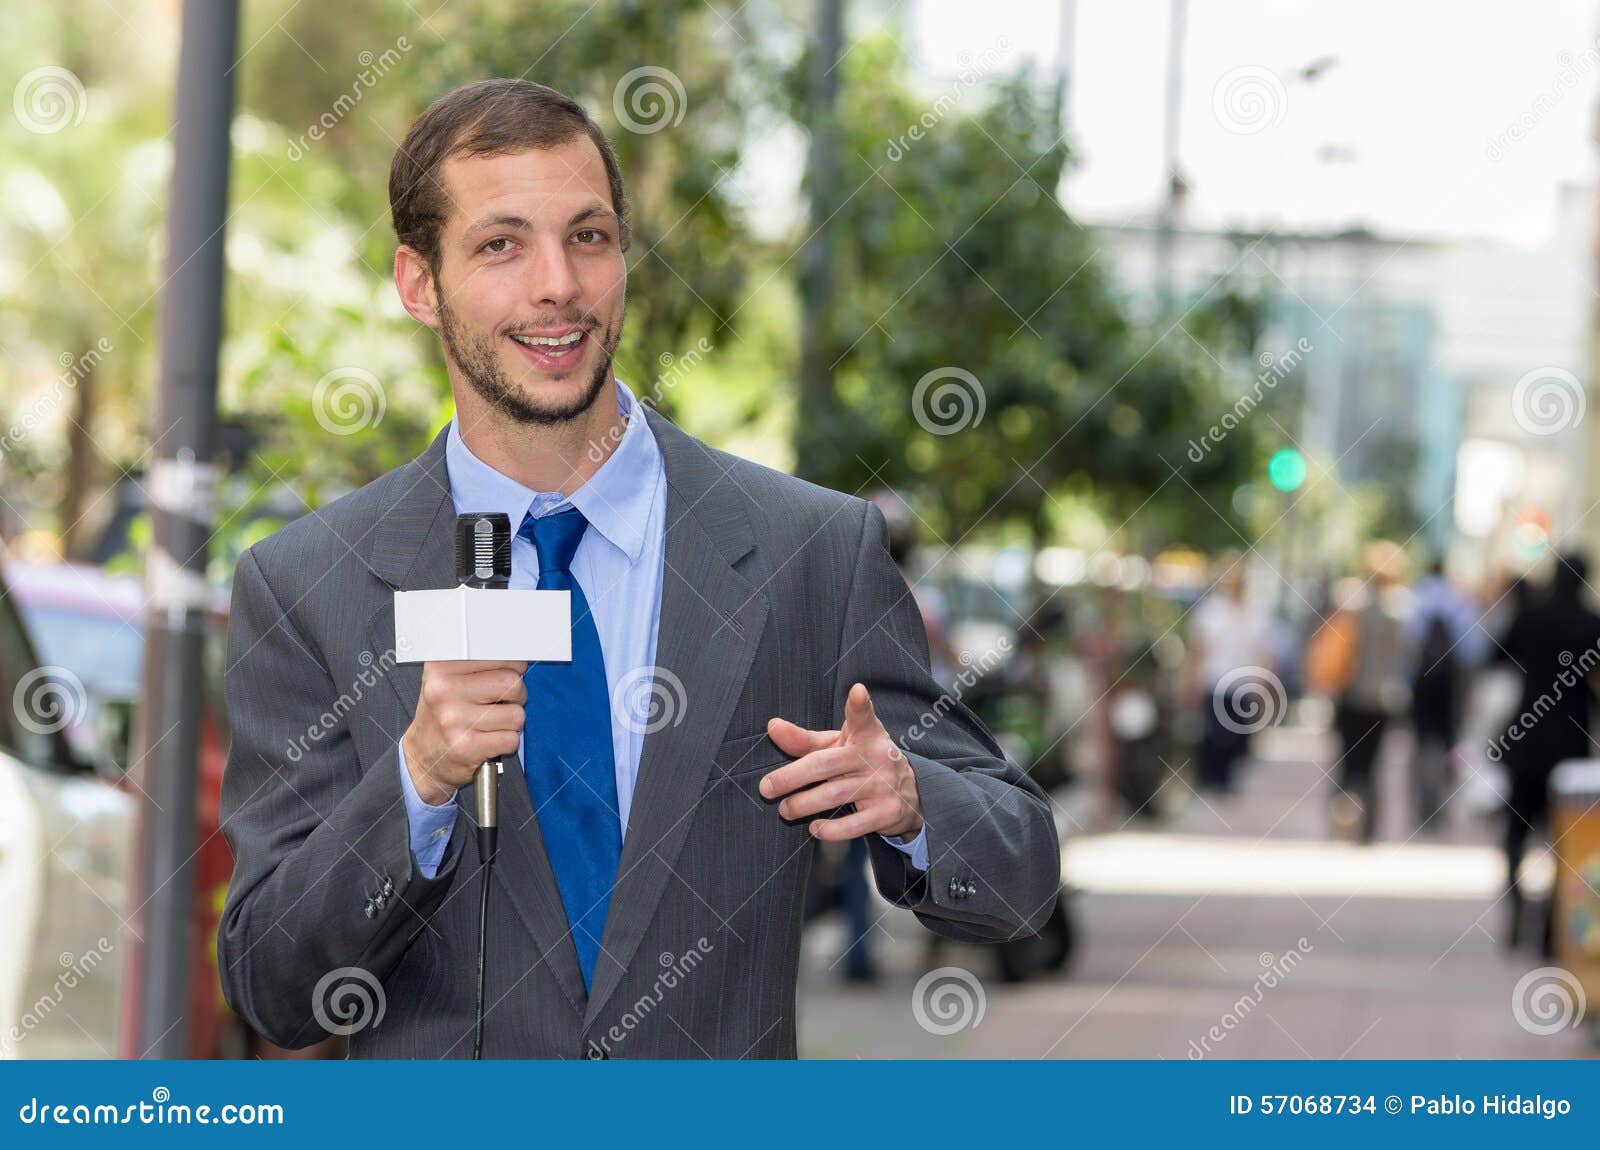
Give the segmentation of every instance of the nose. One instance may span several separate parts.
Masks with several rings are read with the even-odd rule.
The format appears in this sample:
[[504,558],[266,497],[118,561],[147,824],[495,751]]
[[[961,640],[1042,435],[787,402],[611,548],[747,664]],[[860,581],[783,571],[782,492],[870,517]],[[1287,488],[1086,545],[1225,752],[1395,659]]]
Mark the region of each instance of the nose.
[[580,286],[565,244],[558,241],[544,241],[539,244],[531,264],[530,294],[539,305],[561,308],[568,307],[576,302],[580,293]]

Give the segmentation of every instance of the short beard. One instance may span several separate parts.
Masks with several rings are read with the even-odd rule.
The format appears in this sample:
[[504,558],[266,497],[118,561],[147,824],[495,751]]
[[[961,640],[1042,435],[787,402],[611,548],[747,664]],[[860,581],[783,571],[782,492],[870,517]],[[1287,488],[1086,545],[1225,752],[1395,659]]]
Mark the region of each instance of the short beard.
[[[543,405],[531,402],[507,376],[500,362],[496,337],[467,332],[441,297],[438,308],[441,336],[447,353],[456,364],[474,391],[489,405],[522,424],[553,426],[569,422],[585,414],[593,405],[607,382],[621,334],[622,316],[615,327],[600,334],[601,356],[585,389],[572,402]],[[593,329],[584,329],[593,337]]]

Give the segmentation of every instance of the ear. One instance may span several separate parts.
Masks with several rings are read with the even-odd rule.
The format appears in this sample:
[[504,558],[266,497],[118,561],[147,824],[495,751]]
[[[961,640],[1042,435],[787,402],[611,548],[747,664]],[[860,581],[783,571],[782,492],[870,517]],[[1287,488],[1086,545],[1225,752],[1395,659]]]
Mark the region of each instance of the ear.
[[396,251],[393,273],[398,295],[406,311],[419,322],[436,330],[440,324],[438,315],[436,283],[426,260],[416,249],[402,244]]

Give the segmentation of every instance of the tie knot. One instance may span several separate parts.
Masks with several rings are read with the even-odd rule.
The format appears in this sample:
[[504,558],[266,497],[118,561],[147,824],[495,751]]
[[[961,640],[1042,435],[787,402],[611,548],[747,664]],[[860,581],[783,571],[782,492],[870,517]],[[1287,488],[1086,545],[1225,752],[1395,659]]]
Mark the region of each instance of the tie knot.
[[536,518],[530,514],[524,517],[520,530],[522,536],[531,540],[535,547],[541,576],[550,571],[569,571],[571,563],[588,522],[578,509],[572,508],[566,511]]

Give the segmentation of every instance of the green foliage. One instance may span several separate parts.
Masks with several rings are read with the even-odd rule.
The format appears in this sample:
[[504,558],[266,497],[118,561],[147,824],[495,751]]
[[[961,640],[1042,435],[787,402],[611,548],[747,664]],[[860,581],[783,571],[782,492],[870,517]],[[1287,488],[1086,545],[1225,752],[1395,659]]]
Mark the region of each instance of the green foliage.
[[[255,0],[242,6],[220,398],[223,417],[255,428],[260,444],[225,494],[218,552],[227,555],[298,507],[315,507],[415,455],[450,415],[451,393],[436,337],[406,316],[394,296],[386,179],[390,157],[414,116],[446,89],[487,76],[526,76],[577,95],[615,141],[635,210],[627,327],[617,373],[712,441],[854,492],[887,484],[905,490],[942,537],[1062,541],[1095,529],[1145,551],[1172,541],[1238,543],[1234,491],[1261,463],[1254,426],[1241,427],[1197,463],[1185,457],[1190,439],[1226,411],[1252,378],[1261,302],[1220,288],[1178,317],[1138,318],[1111,287],[1091,234],[1067,213],[1056,194],[1071,158],[1045,88],[1026,73],[919,92],[898,44],[883,34],[854,43],[839,68],[840,208],[831,224],[837,291],[824,341],[835,376],[835,401],[802,423],[797,405],[799,245],[810,229],[748,191],[755,150],[809,123],[801,95],[810,5],[669,0],[493,0],[417,8],[403,0],[324,4]],[[48,61],[78,72],[91,93],[86,121],[52,136],[0,129],[0,172],[15,207],[0,224],[0,338],[8,348],[0,394],[15,409],[62,353],[108,333],[118,349],[102,366],[91,412],[108,479],[148,455],[157,361],[156,330],[178,9],[152,0],[127,0],[106,13],[133,28],[114,35],[74,6],[35,6],[11,16],[3,52],[16,74]],[[44,434],[5,455],[8,499],[32,509],[54,496],[64,440]],[[937,376],[912,403],[919,379],[955,368],[977,379],[983,412],[949,435],[940,415],[965,382]],[[665,124],[654,96],[619,81],[640,67],[671,69]],[[330,430],[326,387],[339,385],[360,426]]]
[[[958,83],[928,95],[911,91],[899,45],[882,38],[856,46],[848,57],[841,110],[845,200],[837,215],[840,295],[828,336],[836,351],[838,404],[823,427],[803,428],[820,481],[847,490],[890,484],[911,497],[940,537],[951,540],[1020,523],[1038,543],[1050,541],[1072,495],[1089,495],[1113,521],[1144,505],[1154,490],[1171,491],[1167,504],[1193,507],[1197,496],[1219,507],[1223,535],[1237,525],[1228,498],[1249,467],[1250,436],[1242,431],[1196,466],[1184,458],[1187,442],[1229,404],[1220,356],[1247,355],[1257,321],[1254,309],[1239,297],[1153,330],[1134,321],[1109,285],[1091,235],[1070,216],[1055,194],[1071,156],[1057,134],[1052,100],[1030,75],[1011,76],[988,92]],[[1153,545],[1195,534],[1170,521],[1143,542]],[[1209,536],[1214,515],[1186,516]]]

